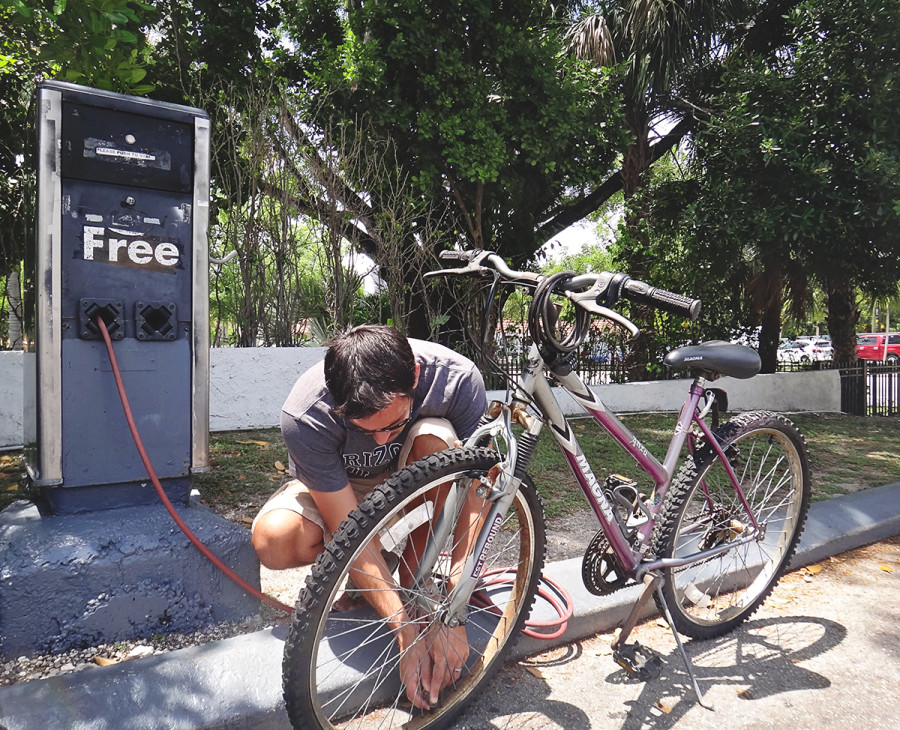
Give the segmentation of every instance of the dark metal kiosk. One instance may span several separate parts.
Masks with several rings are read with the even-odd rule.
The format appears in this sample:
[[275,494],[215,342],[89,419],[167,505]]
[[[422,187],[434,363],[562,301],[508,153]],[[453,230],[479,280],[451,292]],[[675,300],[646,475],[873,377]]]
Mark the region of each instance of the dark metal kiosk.
[[36,409],[26,414],[26,458],[29,471],[54,513],[82,512],[155,500],[140,460],[132,458],[132,442],[110,372],[110,363],[95,319],[102,317],[115,344],[121,370],[129,376],[129,395],[148,452],[172,501],[187,501],[191,475],[208,465],[208,290],[207,235],[209,174],[209,119],[202,111],[47,81],[39,90],[39,196],[33,317],[26,318],[34,324]]
[[99,321],[107,328],[140,436],[166,495],[185,521],[223,561],[258,586],[258,569],[247,530],[219,518],[192,497],[191,476],[208,469],[209,379],[208,274],[209,118],[202,110],[50,81],[40,84],[37,97],[38,195],[36,236],[26,317],[32,346],[25,363],[25,409],[25,458],[28,471],[41,496],[38,504],[17,503],[0,514],[0,656],[62,649],[172,630],[190,630],[205,623],[255,614],[259,605],[217,571],[182,535],[162,506],[138,454],[121,405]]

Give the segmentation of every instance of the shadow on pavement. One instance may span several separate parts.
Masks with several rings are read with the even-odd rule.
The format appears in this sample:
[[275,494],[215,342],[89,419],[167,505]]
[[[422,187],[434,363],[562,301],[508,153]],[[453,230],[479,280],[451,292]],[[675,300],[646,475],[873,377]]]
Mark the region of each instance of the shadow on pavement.
[[[797,664],[827,652],[843,642],[848,630],[840,623],[816,617],[793,616],[751,620],[726,636],[706,641],[691,640],[684,645],[692,660],[700,689],[706,696],[711,688],[732,685],[735,689],[735,697],[745,703],[786,692],[823,689],[831,686],[831,679]],[[630,707],[625,715],[622,727],[672,728],[698,703],[681,658],[673,642],[671,650],[663,656],[664,668],[659,677],[646,683],[638,699],[627,703]],[[641,683],[620,669],[606,676],[606,682],[615,685]],[[713,711],[726,709],[716,707],[714,702]]]

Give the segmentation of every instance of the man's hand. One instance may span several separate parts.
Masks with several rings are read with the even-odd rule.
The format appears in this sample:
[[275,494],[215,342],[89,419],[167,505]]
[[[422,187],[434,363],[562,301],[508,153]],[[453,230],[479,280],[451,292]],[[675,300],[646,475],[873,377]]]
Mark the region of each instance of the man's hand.
[[434,703],[430,703],[426,694],[426,688],[430,686],[432,682],[431,658],[423,636],[419,635],[404,649],[401,645],[399,667],[401,679],[406,689],[406,693],[409,700],[415,707],[428,711]]
[[429,629],[429,652],[433,665],[431,669],[431,682],[427,685],[429,698],[432,706],[438,703],[440,692],[447,686],[459,680],[469,654],[469,645],[467,640],[465,626],[461,625],[451,629],[442,624],[438,624]]

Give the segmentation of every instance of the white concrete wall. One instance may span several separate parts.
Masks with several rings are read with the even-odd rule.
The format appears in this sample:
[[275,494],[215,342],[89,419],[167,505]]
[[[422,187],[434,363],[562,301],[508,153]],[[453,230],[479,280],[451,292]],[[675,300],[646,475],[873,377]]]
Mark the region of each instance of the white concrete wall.
[[212,348],[210,355],[210,430],[215,431],[234,430],[275,426],[279,424],[281,407],[298,376],[324,356],[325,347],[299,347],[295,348]]
[[[298,376],[324,355],[324,348],[214,348],[210,358],[210,430],[219,431],[278,426],[281,406]],[[837,371],[827,371],[760,375],[748,380],[722,379],[714,384],[729,394],[729,411],[741,411],[763,408],[783,412],[840,412],[840,378]],[[678,411],[684,399],[688,381],[680,380],[618,385],[602,385],[594,387],[603,401],[615,412]],[[22,446],[22,409],[35,407],[32,400],[23,403],[22,367],[23,353],[2,351],[0,355],[0,448],[12,448]],[[564,411],[570,415],[580,410],[566,393],[558,395]],[[503,392],[492,392],[488,398],[503,398]]]
[[[23,439],[23,365],[25,353],[18,351],[0,351],[0,448],[16,446],[21,446]],[[28,407],[35,407],[32,400]]]
[[[712,387],[720,388],[728,394],[728,407],[731,412],[764,409],[782,412],[840,412],[840,374],[835,370],[758,375],[748,381],[727,377],[708,384]],[[619,413],[663,411],[678,411],[684,401],[689,380],[675,380],[594,386],[593,389],[612,411]]]

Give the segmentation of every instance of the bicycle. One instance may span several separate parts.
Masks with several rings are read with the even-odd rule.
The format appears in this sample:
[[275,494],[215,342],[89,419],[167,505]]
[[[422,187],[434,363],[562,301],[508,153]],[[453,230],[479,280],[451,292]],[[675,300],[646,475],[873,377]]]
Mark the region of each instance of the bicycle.
[[[534,604],[544,560],[545,534],[541,501],[527,470],[541,431],[548,428],[565,457],[600,524],[582,559],[582,577],[590,592],[604,595],[636,582],[644,587],[612,648],[614,659],[630,673],[646,680],[659,669],[658,655],[638,644],[625,644],[651,594],[671,627],[698,700],[704,701],[679,634],[704,640],[724,634],[748,618],[766,598],[792,557],[805,520],[810,496],[809,456],[802,433],[785,417],[766,411],[744,412],[716,428],[718,408],[725,394],[706,385],[720,376],[753,377],[761,368],[758,353],[746,347],[716,341],[678,348],[664,358],[670,368],[690,368],[692,380],[663,461],[653,456],[572,369],[572,355],[585,335],[591,315],[601,316],[637,335],[637,327],[613,308],[623,297],[696,319],[701,301],[657,289],[622,274],[557,274],[546,277],[510,269],[497,254],[478,250],[441,254],[464,265],[428,274],[493,276],[492,298],[498,285],[522,286],[533,292],[528,324],[533,343],[525,366],[506,402],[493,401],[479,428],[462,447],[434,454],[401,470],[373,492],[351,515],[317,561],[299,597],[283,659],[283,689],[288,713],[295,727],[447,727],[501,665]],[[443,690],[439,704],[427,712],[408,707],[397,669],[399,655],[386,619],[366,605],[348,613],[331,609],[364,558],[377,567],[375,580],[400,595],[421,641],[444,641],[448,629],[464,625],[469,655],[460,676]],[[614,474],[600,484],[562,412],[546,375],[571,395],[632,458],[654,483],[647,496],[629,479]],[[558,302],[570,302],[576,323],[564,337],[557,328]],[[463,506],[474,498],[480,507],[475,519]]]

